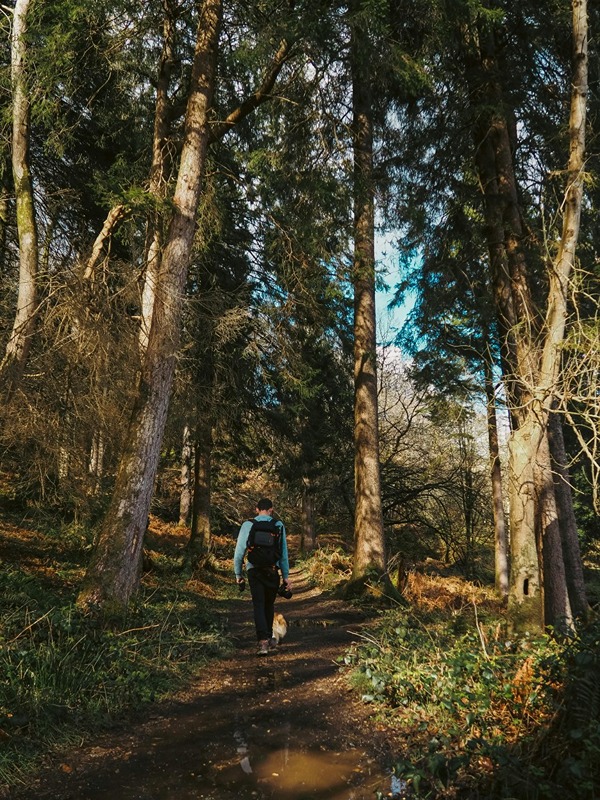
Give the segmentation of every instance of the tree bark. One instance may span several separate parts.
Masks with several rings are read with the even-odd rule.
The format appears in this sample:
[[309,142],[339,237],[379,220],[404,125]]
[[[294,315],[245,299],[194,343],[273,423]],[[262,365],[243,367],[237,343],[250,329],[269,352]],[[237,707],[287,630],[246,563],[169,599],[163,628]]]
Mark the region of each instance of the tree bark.
[[175,13],[171,0],[164,0],[165,17],[163,23],[163,46],[158,73],[152,149],[152,159],[149,183],[149,192],[156,204],[148,222],[144,280],[141,302],[141,322],[139,336],[140,349],[142,353],[146,351],[150,331],[161,256],[163,233],[163,213],[159,207],[161,203],[165,199],[169,168],[169,160],[167,156],[167,148],[169,129],[169,91],[173,59],[173,51],[175,28]]
[[535,452],[534,473],[536,484],[537,521],[543,561],[544,605],[544,617],[546,624],[552,626],[559,635],[566,635],[573,626],[573,616],[569,596],[555,491],[548,439],[547,421],[545,425],[539,424],[539,443]]
[[192,452],[191,431],[187,422],[184,426],[183,435],[180,480],[179,524],[183,526],[187,525],[190,513],[192,493],[191,466]]
[[195,447],[193,499],[191,533],[189,547],[193,560],[210,553],[211,543],[211,522],[210,518],[212,481],[212,450],[213,446],[212,431],[210,425],[200,423],[196,438]]
[[[571,624],[571,611],[567,587],[548,441],[549,416],[558,388],[560,369],[560,349],[564,336],[567,312],[567,291],[578,235],[583,183],[582,175],[585,146],[585,99],[587,91],[587,20],[585,0],[573,0],[573,38],[574,46],[568,177],[563,208],[563,229],[557,255],[550,269],[545,319],[541,321],[534,308],[521,241],[522,227],[512,150],[501,88],[493,32],[479,32],[480,61],[473,86],[474,102],[482,105],[475,128],[476,159],[483,190],[491,262],[500,327],[505,340],[507,387],[513,422],[509,452],[511,570],[509,609],[514,619],[531,626],[539,613],[538,626],[545,624],[562,628]],[[539,575],[535,575],[534,553],[537,548]],[[545,594],[544,604],[536,594],[543,587]]]
[[2,168],[0,183],[0,282],[3,278],[6,261],[6,248],[9,212],[9,200],[10,194],[8,173],[9,169],[8,160],[6,166]]
[[16,213],[19,244],[19,282],[16,314],[12,330],[0,368],[0,381],[6,385],[9,395],[21,379],[28,356],[37,314],[38,239],[34,205],[33,187],[29,164],[30,136],[30,104],[26,76],[27,51],[25,37],[31,0],[15,0],[11,41],[11,73],[13,114],[12,137],[12,161],[13,181],[16,199]]
[[553,469],[555,492],[568,589],[571,606],[574,614],[577,618],[586,619],[591,611],[587,597],[576,519],[573,508],[571,485],[563,434],[563,426],[560,416],[555,412],[550,415],[549,441]]
[[214,87],[216,54],[222,7],[222,0],[203,0],[199,5],[199,20],[185,123],[184,138],[173,204],[173,212],[161,259],[152,323],[135,402],[109,508],[100,528],[96,546],[78,598],[78,605],[85,607],[124,607],[137,587],[140,579],[142,549],[170,396],[180,333],[183,294],[193,247],[196,215],[204,178],[209,130],[209,115]]
[[511,521],[510,532],[510,561],[511,565],[508,604],[510,616],[517,629],[536,629],[543,626],[543,614],[542,577],[536,535],[536,516],[534,471],[531,454],[533,448],[532,441],[535,434],[531,423],[526,423],[512,432],[509,442],[509,461],[508,480]]
[[487,421],[493,513],[495,537],[495,587],[499,595],[503,598],[508,597],[509,581],[508,539],[503,496],[502,477],[497,424],[496,404],[491,363],[487,357],[484,362]]
[[378,423],[376,352],[374,221],[373,134],[371,83],[369,71],[369,39],[361,23],[352,27],[351,55],[353,103],[354,189],[354,254],[353,275],[354,297],[354,367],[355,523],[353,569],[351,583],[359,587],[371,574],[380,579],[386,574],[386,559],[381,496]]
[[95,279],[97,267],[105,247],[110,240],[113,232],[118,223],[127,215],[127,207],[123,204],[118,204],[110,209],[102,228],[95,240],[90,254],[85,264],[82,279],[86,282],[92,283]]
[[310,553],[316,548],[316,535],[314,513],[314,495],[312,489],[312,483],[310,478],[305,477],[302,482],[301,515],[302,522],[301,543],[301,551],[304,553]]

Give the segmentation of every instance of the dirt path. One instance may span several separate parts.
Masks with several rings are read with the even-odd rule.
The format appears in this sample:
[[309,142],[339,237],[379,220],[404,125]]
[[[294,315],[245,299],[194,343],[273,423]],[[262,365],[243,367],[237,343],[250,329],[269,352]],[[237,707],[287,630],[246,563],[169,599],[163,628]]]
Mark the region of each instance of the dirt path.
[[92,747],[80,750],[59,764],[53,764],[28,793],[19,797],[51,800],[225,800],[268,799],[287,800],[373,800],[375,790],[391,797],[390,755],[384,735],[378,732],[365,707],[349,692],[340,675],[336,661],[365,622],[361,614],[342,602],[328,599],[309,587],[300,572],[291,572],[295,595],[289,600],[278,600],[277,608],[288,620],[288,635],[276,653],[267,657],[257,657],[249,594],[231,603],[229,622],[237,643],[233,657],[213,663],[205,675],[175,702],[159,706],[133,729],[105,735]]

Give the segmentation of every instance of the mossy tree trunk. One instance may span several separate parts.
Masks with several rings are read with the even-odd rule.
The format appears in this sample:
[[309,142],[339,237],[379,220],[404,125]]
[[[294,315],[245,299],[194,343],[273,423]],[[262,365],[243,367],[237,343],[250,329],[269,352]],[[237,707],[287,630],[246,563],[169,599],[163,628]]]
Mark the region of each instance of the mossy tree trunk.
[[180,333],[183,295],[193,246],[197,209],[203,185],[209,129],[209,117],[214,87],[216,54],[222,7],[222,0],[204,0],[199,6],[199,20],[185,121],[184,135],[176,187],[173,199],[173,212],[162,253],[151,326],[136,398],[109,508],[100,528],[94,552],[78,598],[78,605],[85,607],[124,607],[137,587],[140,575],[143,543],[170,397]]
[[37,316],[38,238],[34,204],[33,183],[29,164],[30,142],[30,102],[26,76],[27,54],[26,36],[27,28],[27,18],[31,5],[31,0],[16,0],[13,13],[11,44],[12,126],[12,166],[19,248],[19,281],[16,314],[4,357],[0,367],[0,379],[8,395],[18,385],[26,365]]

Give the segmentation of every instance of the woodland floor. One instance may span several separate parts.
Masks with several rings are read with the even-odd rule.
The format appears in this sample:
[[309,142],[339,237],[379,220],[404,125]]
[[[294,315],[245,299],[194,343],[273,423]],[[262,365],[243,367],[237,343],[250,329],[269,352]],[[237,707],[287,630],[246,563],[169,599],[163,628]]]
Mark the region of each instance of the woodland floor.
[[257,657],[249,592],[222,605],[236,646],[231,656],[211,663],[203,676],[172,701],[141,711],[136,720],[98,738],[92,744],[47,760],[47,766],[30,788],[14,794],[14,800],[159,800],[275,798],[279,800],[373,800],[374,796],[401,797],[389,767],[401,746],[370,717],[370,711],[347,686],[336,660],[369,623],[358,610],[311,587],[298,569],[291,574],[295,596],[278,600],[277,607],[286,617],[289,633],[274,655]]

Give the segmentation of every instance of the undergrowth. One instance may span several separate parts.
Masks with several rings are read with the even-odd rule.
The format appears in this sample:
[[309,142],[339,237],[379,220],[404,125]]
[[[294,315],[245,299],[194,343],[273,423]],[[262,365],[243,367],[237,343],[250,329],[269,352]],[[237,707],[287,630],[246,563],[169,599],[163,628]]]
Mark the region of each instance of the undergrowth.
[[331,591],[346,583],[350,577],[352,569],[352,556],[346,552],[341,545],[333,544],[319,547],[311,553],[297,560],[295,565],[302,568],[308,579],[312,584],[318,586],[325,591]]
[[173,693],[203,667],[208,659],[224,652],[227,641],[207,597],[203,597],[173,571],[170,581],[161,576],[160,587],[148,580],[123,618],[106,621],[85,615],[75,607],[75,565],[62,563],[45,571],[41,569],[24,570],[3,562],[0,574],[0,738],[0,784],[14,785],[44,753],[106,726],[145,703],[153,702]]
[[402,747],[393,770],[411,798],[502,798],[527,799],[596,797],[599,789],[600,739],[600,626],[596,624],[581,630],[568,642],[560,643],[548,636],[508,636],[500,607],[482,590],[456,580],[412,576],[412,607],[408,610],[399,608],[383,613],[378,624],[353,645],[345,657],[350,682],[366,702],[372,703],[383,722],[402,732]]

